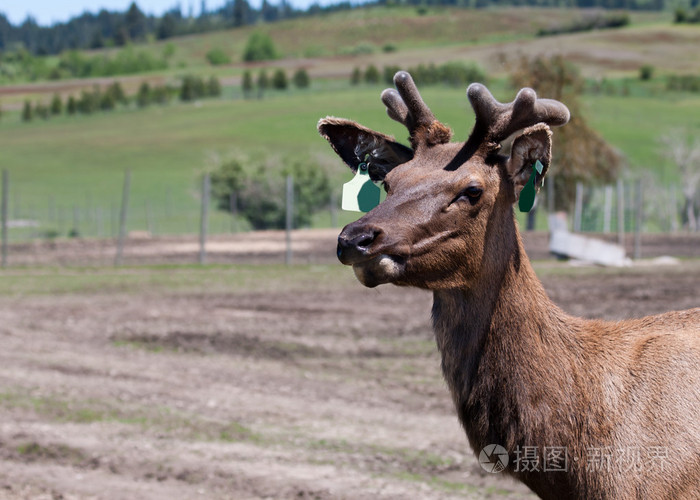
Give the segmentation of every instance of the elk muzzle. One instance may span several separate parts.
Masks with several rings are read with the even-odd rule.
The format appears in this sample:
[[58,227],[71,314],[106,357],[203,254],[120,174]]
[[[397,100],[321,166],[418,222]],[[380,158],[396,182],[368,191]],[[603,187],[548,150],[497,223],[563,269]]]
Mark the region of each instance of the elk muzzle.
[[352,265],[368,259],[371,255],[371,248],[382,232],[381,230],[370,226],[362,225],[350,224],[343,229],[338,238],[337,255],[340,262],[346,265]]
[[387,242],[386,234],[380,228],[358,221],[345,227],[338,238],[337,255],[340,262],[346,265],[351,265],[356,276],[361,283],[368,287],[374,287],[380,284],[394,282],[403,274],[405,267],[405,258],[398,255],[388,253],[392,248],[396,254],[394,246]]

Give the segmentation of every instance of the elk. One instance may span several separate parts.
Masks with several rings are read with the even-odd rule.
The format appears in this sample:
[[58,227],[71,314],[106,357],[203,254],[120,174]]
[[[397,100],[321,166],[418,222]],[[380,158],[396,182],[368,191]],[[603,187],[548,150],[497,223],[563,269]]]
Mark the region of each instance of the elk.
[[[538,98],[532,89],[522,89],[511,104],[499,103],[482,84],[471,84],[466,92],[477,119],[466,143],[451,142],[451,129],[435,119],[409,74],[401,71],[394,76],[395,88],[381,93],[388,115],[408,128],[410,148],[350,120],[328,117],[319,121],[318,130],[352,171],[365,161],[371,180],[383,182],[387,199],[339,233],[337,250],[340,263],[351,265],[358,280],[368,288],[387,283],[424,288],[433,292],[432,322],[443,374],[472,450],[478,455],[494,444],[504,447],[509,459],[505,471],[545,499],[659,499],[700,498],[700,308],[617,322],[581,319],[567,314],[550,300],[526,256],[512,208],[532,174],[539,186],[551,162],[551,126],[562,126],[570,119],[567,107],[558,101]],[[517,132],[508,156],[501,154],[502,142]],[[538,159],[544,167],[541,174],[532,168]]]

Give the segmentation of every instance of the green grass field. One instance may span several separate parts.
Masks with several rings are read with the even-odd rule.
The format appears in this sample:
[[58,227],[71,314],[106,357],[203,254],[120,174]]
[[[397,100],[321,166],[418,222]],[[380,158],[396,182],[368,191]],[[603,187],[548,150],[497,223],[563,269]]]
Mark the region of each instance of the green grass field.
[[[673,27],[661,14],[633,14],[633,26],[624,30],[538,39],[533,34],[544,23],[565,22],[580,14],[566,10],[520,9],[490,10],[432,10],[420,17],[414,9],[371,9],[331,15],[317,19],[302,19],[260,27],[270,32],[286,58],[269,64],[292,68],[312,62],[302,57],[313,55],[313,71],[327,76],[316,78],[310,90],[271,94],[261,100],[241,100],[237,89],[225,88],[224,98],[189,104],[173,103],[141,110],[134,107],[89,116],[61,117],[22,123],[18,111],[5,111],[0,120],[0,168],[10,171],[10,216],[39,222],[40,228],[12,229],[12,240],[54,229],[64,236],[76,224],[84,236],[107,236],[114,233],[125,169],[133,171],[129,230],[150,230],[155,233],[196,233],[199,215],[199,184],[202,173],[217,167],[218,161],[234,156],[267,156],[279,160],[319,161],[328,165],[337,189],[350,176],[315,130],[318,119],[327,115],[347,117],[405,140],[405,129],[387,118],[378,96],[384,86],[350,87],[345,76],[354,66],[368,64],[412,64],[431,60],[430,56],[463,58],[472,49],[477,60],[503,48],[530,43],[535,47],[582,45],[581,53],[611,50],[623,43],[626,50],[640,50],[661,32],[677,37],[663,43],[666,51],[676,43],[682,48],[700,38],[700,30]],[[642,85],[635,79],[636,70],[616,71],[590,57],[581,63],[585,74],[610,74],[612,83],[628,82],[629,96],[585,95],[585,113],[597,130],[627,156],[630,170],[650,169],[665,185],[678,179],[662,156],[658,136],[679,126],[700,130],[700,94],[669,94],[664,91],[663,65],[656,81]],[[186,69],[228,77],[239,75],[246,66],[238,64],[213,69],[202,62],[208,48],[226,44],[236,61],[252,28],[173,39],[180,68],[169,70],[173,75]],[[463,88],[425,87],[421,93],[438,118],[453,127],[456,138],[466,139],[474,121]],[[500,100],[511,100],[514,96],[500,70],[488,67],[494,92]],[[232,229],[228,215],[214,212],[211,224],[214,233]],[[341,55],[362,42],[372,46],[369,54],[353,56]],[[330,214],[319,214],[314,220],[316,225],[329,225]],[[163,43],[151,43],[148,50],[163,51]],[[385,53],[381,47],[391,43],[397,52]],[[354,214],[343,214],[340,223],[353,219]]]
[[[199,184],[202,173],[216,167],[215,157],[224,158],[239,155],[270,155],[279,159],[312,159],[336,166],[334,181],[339,188],[349,175],[316,131],[317,119],[327,115],[348,117],[404,140],[405,130],[386,116],[379,98],[381,87],[361,87],[337,91],[278,94],[263,100],[210,100],[195,104],[174,104],[142,110],[132,109],[90,116],[64,117],[24,124],[10,112],[0,123],[0,165],[9,171],[11,178],[10,208],[12,217],[40,220],[44,229],[57,228],[63,233],[73,224],[74,211],[103,214],[103,231],[106,235],[120,201],[122,180],[126,168],[132,171],[131,213],[129,229],[167,233],[196,232],[198,226]],[[660,153],[659,135],[667,130],[688,125],[699,128],[700,96],[680,95],[666,98],[587,96],[585,102],[589,118],[602,135],[625,154],[632,169],[647,168],[655,172],[664,184],[678,179]],[[430,87],[423,90],[425,100],[441,120],[453,127],[456,138],[466,138],[474,120],[462,88]],[[214,213],[213,231],[229,229],[227,215]],[[514,92],[501,86],[497,94],[500,99],[512,99]],[[98,229],[88,227],[83,233],[96,233]]]

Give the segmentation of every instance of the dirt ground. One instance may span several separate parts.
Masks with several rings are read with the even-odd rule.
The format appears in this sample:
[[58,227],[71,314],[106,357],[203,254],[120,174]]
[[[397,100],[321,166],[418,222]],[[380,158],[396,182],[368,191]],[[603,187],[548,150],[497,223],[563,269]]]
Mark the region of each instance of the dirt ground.
[[[116,253],[116,241],[112,239],[66,239],[60,240],[38,240],[10,245],[8,261],[11,266],[57,265],[62,266],[101,266],[110,265],[114,262]],[[206,248],[207,262],[226,264],[272,264],[285,262],[286,236],[284,231],[261,231],[257,232],[209,236]],[[200,249],[198,238],[194,236],[161,236],[153,238],[143,233],[136,233],[126,240],[123,253],[123,263],[127,265],[156,264],[184,264],[197,263]],[[336,263],[335,250],[339,229],[293,230],[291,237],[294,263],[300,264]],[[700,233],[679,233],[675,234],[644,234],[641,239],[642,259],[666,256],[700,258]],[[522,236],[528,254],[532,260],[543,260],[552,259],[548,249],[549,236],[547,232],[525,232]],[[633,235],[627,234],[625,243],[627,255],[633,255]],[[615,243],[618,238],[611,234],[593,236]]]
[[[250,264],[279,261],[278,236],[250,235],[227,240],[226,251],[210,255],[216,262],[240,262],[244,265],[126,267],[121,269],[68,267],[11,268],[0,274],[5,284],[0,301],[0,499],[256,499],[260,498],[349,499],[517,499],[534,498],[526,488],[501,476],[482,471],[467,444],[440,373],[439,360],[429,323],[430,293],[387,286],[366,290],[327,253],[330,235],[320,234],[294,258],[304,265],[292,266]],[[668,266],[645,265],[619,270],[572,266],[549,260],[535,266],[553,300],[572,314],[617,319],[700,305],[700,259],[685,259]],[[154,253],[147,244],[130,246],[128,262],[150,262]],[[82,254],[58,244],[52,251],[65,257],[63,263],[94,262]],[[183,257],[169,241],[158,241],[174,262]],[[36,247],[27,261],[56,263]],[[533,254],[545,251],[533,240],[528,244]]]

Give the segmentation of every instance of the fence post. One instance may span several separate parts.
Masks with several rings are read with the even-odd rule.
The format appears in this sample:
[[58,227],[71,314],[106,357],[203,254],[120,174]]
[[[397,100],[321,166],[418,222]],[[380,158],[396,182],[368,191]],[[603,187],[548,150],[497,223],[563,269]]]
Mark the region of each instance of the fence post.
[[292,261],[292,253],[291,232],[293,224],[294,194],[294,184],[292,175],[287,175],[286,182],[286,243],[285,264],[290,265]]
[[634,246],[634,259],[636,260],[641,258],[641,236],[643,220],[643,197],[642,182],[640,178],[636,183],[635,214],[635,223]]
[[201,210],[200,229],[200,236],[199,264],[206,264],[206,243],[208,228],[208,212],[210,196],[210,173],[205,173],[202,183]]
[[583,185],[581,182],[577,182],[576,185],[575,203],[574,222],[574,232],[581,232],[582,228],[582,222],[583,200]]
[[237,193],[233,189],[229,195],[229,205],[231,217],[230,226],[230,233],[236,233],[238,229],[237,220],[237,212],[238,214],[237,205],[238,205],[237,198]]
[[78,207],[75,204],[73,207],[73,229],[72,234],[76,237],[80,237],[80,232],[79,228],[80,224],[80,216]]
[[3,268],[7,267],[8,251],[8,220],[9,174],[7,170],[3,168],[2,175],[2,189],[1,212],[2,226],[1,230],[2,232],[1,236],[2,240],[1,260],[1,264]]
[[119,231],[117,245],[117,250],[115,258],[115,266],[120,266],[122,263],[123,249],[126,236],[126,227],[128,208],[130,185],[130,169],[125,170],[122,198],[122,202],[119,221]]
[[606,235],[611,232],[612,204],[612,185],[607,185],[604,189],[604,210],[603,231]]
[[669,201],[668,205],[669,211],[669,228],[672,233],[678,231],[677,205],[677,197],[676,188],[672,183],[669,187]]
[[617,222],[618,240],[618,244],[624,248],[625,242],[625,232],[624,209],[624,186],[622,178],[618,178],[617,183]]

